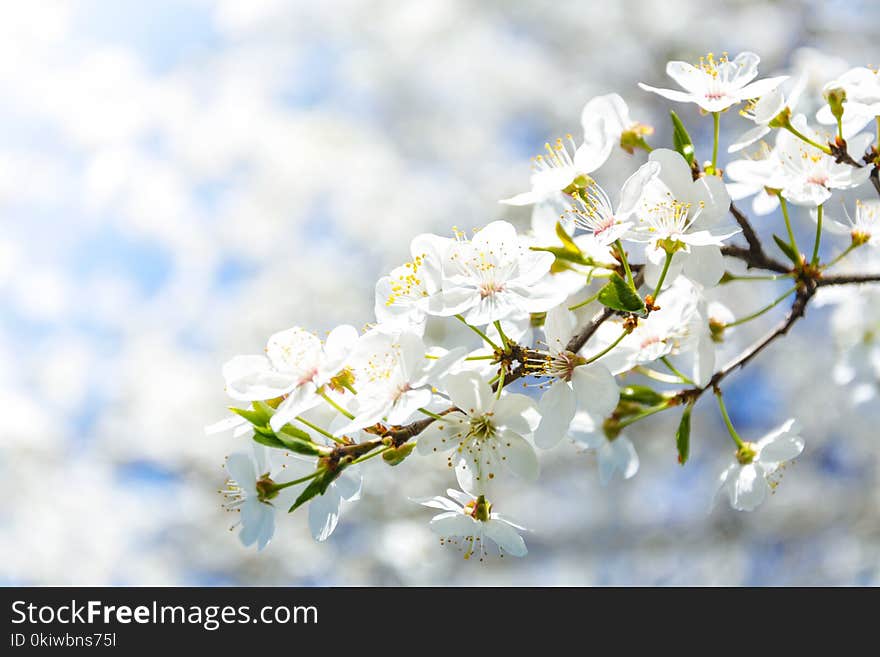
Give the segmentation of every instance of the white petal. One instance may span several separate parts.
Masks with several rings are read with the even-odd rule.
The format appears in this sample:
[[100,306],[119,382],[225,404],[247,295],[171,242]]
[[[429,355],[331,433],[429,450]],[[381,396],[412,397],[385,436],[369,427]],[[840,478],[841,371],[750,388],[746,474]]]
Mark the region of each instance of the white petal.
[[528,396],[515,393],[506,393],[495,403],[493,420],[497,425],[522,435],[527,435],[532,433],[538,425],[540,418],[536,410],[534,401]]
[[493,393],[490,385],[478,375],[471,372],[461,372],[448,375],[444,381],[447,393],[453,404],[466,413],[470,415],[478,414],[490,409],[493,401]]
[[572,385],[578,404],[578,408],[595,416],[604,417],[610,414],[618,404],[620,395],[616,380],[607,367],[601,363],[594,363],[589,365],[576,367],[572,375]]
[[493,540],[504,553],[517,557],[524,557],[527,553],[527,549],[524,541],[517,531],[509,524],[503,520],[495,519],[490,519],[484,523],[484,531],[485,535]]
[[338,523],[341,500],[338,490],[331,485],[323,495],[313,498],[308,504],[308,518],[310,530],[314,539],[318,541],[324,541],[332,534]]
[[251,456],[245,453],[236,453],[229,456],[226,462],[226,468],[229,473],[230,478],[242,488],[253,488],[258,476]]
[[435,533],[443,537],[464,537],[476,535],[478,528],[476,525],[478,521],[469,516],[459,511],[454,513],[452,512],[444,513],[433,517],[429,524],[430,529]]
[[655,161],[649,161],[644,164],[626,180],[622,188],[621,196],[616,215],[618,219],[624,219],[631,214],[635,210],[644,190],[645,186],[659,174],[660,170],[660,164]]
[[556,445],[562,438],[568,434],[568,430],[575,413],[575,398],[571,387],[565,382],[559,381],[553,383],[544,393],[538,404],[538,409],[541,416],[541,421],[534,435],[535,444],[540,448],[548,449]]
[[638,85],[643,90],[655,93],[665,98],[678,102],[696,102],[694,96],[689,93],[680,91],[654,87],[640,82]]
[[693,246],[689,254],[682,254],[682,263],[683,273],[692,281],[704,287],[712,287],[719,282],[725,271],[725,263],[719,246],[711,244],[706,246]]
[[532,481],[537,479],[539,472],[539,464],[533,447],[522,437],[510,431],[502,431],[497,434],[498,444],[498,452],[505,466],[512,472],[525,480]]
[[271,399],[287,393],[296,383],[295,379],[287,374],[279,372],[273,368],[268,358],[260,355],[237,356],[223,365],[223,372],[227,393],[234,399],[245,401],[253,401]]
[[769,487],[764,476],[763,470],[753,463],[741,467],[733,479],[731,504],[736,510],[751,511],[758,507],[765,499]]

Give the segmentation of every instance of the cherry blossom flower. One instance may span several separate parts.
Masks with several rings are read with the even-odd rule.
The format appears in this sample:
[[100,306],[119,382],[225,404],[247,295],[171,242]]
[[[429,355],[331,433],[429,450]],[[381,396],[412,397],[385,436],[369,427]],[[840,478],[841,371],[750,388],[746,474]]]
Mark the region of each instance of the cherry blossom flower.
[[605,140],[611,143],[618,143],[623,149],[632,154],[639,140],[643,140],[644,136],[653,134],[653,128],[633,120],[630,115],[628,106],[621,96],[615,93],[595,97],[588,101],[582,111],[581,121],[586,134],[593,130],[600,129],[604,130],[606,134]]
[[507,472],[529,481],[537,478],[539,467],[534,449],[524,436],[531,436],[540,421],[534,403],[528,396],[514,393],[503,393],[498,399],[487,382],[474,373],[465,371],[447,376],[444,382],[447,393],[457,409],[431,425],[419,436],[417,447],[420,454],[444,453],[454,449],[455,453],[449,459],[450,466],[456,467],[456,473],[463,488],[474,494],[484,492],[491,481]]
[[[857,67],[849,70],[836,79],[825,85],[825,92],[841,88],[845,93],[843,108],[844,137],[849,139],[849,133],[854,134],[862,129],[880,114],[880,71],[864,67]],[[836,124],[837,120],[832,111],[830,106],[826,104],[816,113],[816,120],[820,123],[830,125]]]
[[551,253],[529,250],[527,243],[520,238],[512,225],[504,221],[495,221],[476,233],[472,240],[459,240],[452,243],[444,254],[442,268],[443,278],[442,291],[430,298],[429,313],[442,316],[463,314],[467,322],[473,325],[483,325],[524,313],[544,312],[564,301],[565,294],[545,278],[556,258]]
[[448,498],[441,496],[412,500],[427,507],[439,509],[443,512],[433,517],[430,523],[431,530],[440,536],[443,543],[456,543],[460,538],[464,547],[464,558],[469,559],[478,552],[481,562],[487,553],[486,539],[495,543],[501,555],[507,554],[517,557],[524,557],[527,553],[526,545],[519,533],[527,529],[493,511],[493,506],[482,495],[478,497],[453,489],[447,489]]
[[590,450],[594,450],[598,461],[600,482],[603,486],[608,484],[616,474],[623,479],[631,479],[639,470],[639,458],[632,442],[622,433],[613,438],[607,436],[602,427],[604,417],[587,412],[580,412],[575,415],[571,424],[571,437],[578,443]]
[[562,306],[549,312],[545,321],[544,328],[548,350],[546,361],[538,363],[544,373],[552,377],[552,381],[544,391],[538,403],[538,410],[542,420],[535,431],[535,442],[538,447],[545,448],[554,447],[568,433],[569,427],[578,410],[590,412],[601,417],[611,414],[619,400],[619,389],[613,376],[606,366],[600,362],[585,364],[587,359],[564,349],[575,330],[575,316]]
[[640,89],[653,92],[673,101],[695,103],[707,112],[720,112],[744,100],[760,97],[779,86],[786,76],[767,78],[752,82],[758,73],[757,69],[760,59],[756,54],[749,52],[742,52],[732,62],[725,55],[716,60],[712,53],[701,59],[697,67],[682,61],[669,61],[666,68],[667,74],[685,90],[683,91],[657,88],[639,82]]
[[800,435],[794,419],[790,419],[755,443],[745,443],[735,454],[734,462],[722,472],[719,478],[719,492],[727,493],[732,508],[743,511],[752,511],[764,501],[768,492],[776,487],[773,476],[784,464],[800,455],[804,448],[804,442]]

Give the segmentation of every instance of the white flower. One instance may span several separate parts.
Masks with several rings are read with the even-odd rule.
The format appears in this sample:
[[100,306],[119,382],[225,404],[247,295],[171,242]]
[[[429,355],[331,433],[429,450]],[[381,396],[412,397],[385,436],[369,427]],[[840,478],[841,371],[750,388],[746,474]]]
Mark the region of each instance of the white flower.
[[[696,384],[706,385],[714,372],[715,356],[715,344],[711,337],[705,303],[699,289],[684,277],[680,277],[660,296],[659,309],[654,311],[645,319],[640,319],[637,327],[619,343],[613,351],[603,357],[602,361],[615,375],[628,371],[637,365],[650,363],[664,356],[686,354],[692,359],[691,377]],[[594,336],[593,341],[597,348],[609,345],[619,337],[622,329],[618,321],[605,321]]]
[[250,401],[265,400],[286,396],[271,419],[271,427],[276,431],[304,411],[313,407],[322,401],[317,391],[340,372],[358,336],[355,328],[343,324],[331,331],[324,344],[313,334],[299,327],[295,327],[272,335],[267,344],[265,355],[237,356],[225,364],[223,370],[228,394],[235,399]]
[[[807,143],[786,130],[780,130],[776,144],[779,159],[782,164],[782,197],[797,205],[817,206],[831,198],[831,189],[847,189],[855,187],[867,181],[872,167],[856,167],[835,161],[834,157]],[[828,141],[807,125],[804,115],[797,115],[791,121],[792,125],[805,136],[815,142],[820,144]],[[871,140],[870,134],[862,134],[855,137],[850,141],[849,148],[854,153],[863,152]]]
[[636,139],[653,133],[653,128],[635,121],[630,117],[629,108],[621,96],[613,93],[592,98],[587,102],[582,112],[581,121],[586,135],[596,130],[604,130],[604,138],[596,138],[588,141],[599,143],[619,143],[628,153],[633,153],[633,144],[628,143],[626,139],[622,139],[625,134],[631,134]]
[[431,234],[422,234],[412,240],[410,248],[412,260],[392,270],[389,275],[381,278],[377,281],[375,291],[375,313],[377,321],[381,324],[413,330],[422,336],[425,327],[428,299],[442,288],[441,269],[442,255],[453,240]]
[[533,159],[533,172],[531,176],[531,190],[500,201],[504,204],[518,206],[537,203],[569,187],[575,180],[596,170],[606,161],[610,153],[613,143],[604,127],[605,119],[599,117],[585,125],[585,141],[581,146],[577,147],[571,135],[566,135],[565,141],[557,139],[555,145],[545,144],[546,156],[540,154]]
[[[874,200],[863,201],[857,200],[855,206],[855,217],[851,217],[844,207],[846,222],[829,217],[826,212],[825,218],[827,230],[833,233],[850,236],[853,241],[860,244],[868,244],[875,247],[880,246],[880,201]],[[815,210],[810,213],[815,220],[818,216]]]
[[562,306],[547,313],[544,328],[549,354],[545,361],[536,364],[541,367],[540,375],[548,375],[554,378],[538,402],[538,410],[542,420],[535,431],[535,442],[538,447],[551,448],[568,434],[569,426],[578,410],[590,412],[600,417],[605,417],[613,411],[619,400],[619,389],[613,376],[605,365],[598,362],[586,365],[584,358],[565,349],[566,344],[573,334],[575,326],[575,316]]
[[730,198],[722,181],[716,176],[703,176],[694,181],[689,165],[679,153],[666,149],[654,149],[649,159],[660,164],[660,172],[646,185],[638,213],[639,222],[627,236],[629,240],[647,242],[645,280],[651,286],[656,285],[668,247],[676,251],[666,280],[670,281],[682,271],[692,280],[706,287],[717,283],[724,271],[720,247],[724,240],[738,233],[739,229],[725,230],[718,226],[729,210]]
[[555,260],[552,253],[530,250],[525,241],[521,240],[512,225],[504,221],[495,221],[476,233],[472,240],[455,240],[445,252],[443,260],[443,290],[430,298],[429,313],[444,316],[464,314],[466,321],[473,325],[482,325],[525,313],[544,312],[564,301],[565,293],[554,285],[547,275]]
[[627,220],[636,212],[646,187],[660,172],[660,164],[655,161],[650,161],[641,166],[623,185],[617,209],[615,210],[607,194],[595,181],[589,181],[578,193],[572,194],[574,219],[577,226],[592,233],[600,245],[608,246],[626,234],[633,224]]
[[[843,120],[844,126],[844,137],[849,138],[848,132],[854,134],[863,128],[877,116],[880,115],[880,72],[866,67],[857,67],[847,71],[835,80],[825,85],[825,91],[836,89],[843,89],[845,93]],[[816,120],[823,124],[832,125],[837,123],[829,105],[825,105],[817,112]]]
[[225,464],[229,477],[226,490],[222,491],[227,500],[225,507],[230,511],[240,513],[240,517],[233,527],[240,526],[239,538],[245,547],[256,543],[258,550],[262,550],[269,542],[274,534],[276,507],[286,511],[295,497],[290,487],[279,491],[272,491],[272,477],[277,475],[286,466],[279,463],[270,464],[269,450],[261,445],[254,444],[252,452],[242,452],[233,454],[228,457]]
[[755,53],[743,52],[730,62],[725,55],[716,60],[711,53],[704,58],[700,58],[699,67],[695,67],[688,63],[679,61],[669,61],[666,68],[667,74],[684,89],[684,91],[656,88],[639,82],[640,89],[656,93],[668,99],[679,102],[693,102],[708,112],[718,112],[744,100],[760,97],[779,86],[786,76],[769,78],[751,82],[757,75],[757,69],[760,58]]
[[778,195],[767,192],[767,188],[774,189],[779,189],[785,184],[781,172],[782,166],[776,150],[768,147],[763,141],[761,148],[755,156],[730,162],[723,172],[733,181],[725,185],[728,193],[734,202],[754,195],[752,210],[756,215],[762,216],[773,212],[779,205]]
[[334,433],[338,436],[372,425],[384,419],[392,425],[402,425],[409,421],[419,408],[429,406],[433,396],[430,384],[444,376],[465,354],[465,348],[457,348],[438,358],[428,358],[426,348],[421,338],[416,333],[405,331],[387,331],[381,325],[361,336],[353,350],[349,362],[355,377],[357,410],[355,419],[336,429]]
[[769,479],[784,463],[797,457],[803,451],[804,443],[795,425],[795,419],[790,419],[781,426],[768,434],[756,443],[745,443],[743,448],[737,450],[734,461],[719,477],[719,490],[724,492],[728,495],[732,508],[743,511],[752,511],[764,501],[769,490],[776,487],[776,482]]
[[479,552],[481,561],[487,552],[486,539],[490,539],[496,544],[501,555],[507,554],[520,558],[527,554],[527,548],[518,531],[526,531],[525,528],[512,522],[492,510],[493,506],[482,496],[478,498],[454,489],[447,489],[448,498],[439,496],[417,500],[413,500],[427,507],[439,509],[444,512],[433,517],[430,523],[431,530],[440,536],[443,542],[456,542],[448,539],[462,539],[465,549],[464,558],[469,559],[475,552]]
[[475,373],[467,371],[447,376],[445,380],[446,391],[457,410],[434,422],[419,436],[417,446],[419,453],[426,454],[456,450],[449,460],[450,466],[454,466],[462,488],[476,494],[484,492],[490,481],[508,471],[531,482],[537,478],[539,467],[534,448],[524,437],[532,434],[540,421],[533,402],[528,396],[506,392],[498,399],[488,384]]
[[617,473],[622,479],[631,479],[639,470],[639,460],[638,455],[630,439],[621,433],[613,439],[608,438],[602,428],[603,417],[584,412],[576,414],[571,424],[571,436],[575,441],[596,452],[599,469],[600,482],[603,486],[608,484]]

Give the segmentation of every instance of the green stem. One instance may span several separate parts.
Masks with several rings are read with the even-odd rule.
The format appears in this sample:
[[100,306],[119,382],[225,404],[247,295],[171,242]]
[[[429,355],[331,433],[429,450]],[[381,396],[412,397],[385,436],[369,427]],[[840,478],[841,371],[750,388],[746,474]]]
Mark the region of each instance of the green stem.
[[345,442],[338,438],[326,430],[312,423],[300,416],[296,416],[295,419],[313,430],[338,443],[343,444],[341,443]]
[[786,274],[766,275],[756,275],[752,276],[746,275],[739,275],[727,274],[725,277],[724,283],[736,281],[773,281],[792,277],[794,273],[784,273]]
[[819,249],[823,223],[823,216],[824,204],[819,204],[817,211],[817,226],[813,250],[811,261],[811,265],[816,266],[819,260]]
[[491,360],[495,360],[495,355],[487,355],[483,356],[475,356],[467,357],[463,360],[468,361]]
[[618,427],[622,429],[634,423],[652,415],[670,408],[670,404],[667,400],[657,405],[649,408],[639,413],[619,422]]
[[713,174],[717,167],[717,159],[719,143],[720,121],[720,112],[713,112],[714,136],[713,143],[712,166]]
[[601,291],[591,296],[587,299],[572,306],[568,308],[569,311],[573,311],[585,306],[589,304],[597,299],[601,293]]
[[595,355],[586,360],[585,365],[592,363],[599,359],[608,353],[613,349],[628,335],[629,335],[630,331],[624,330],[620,336],[612,343],[607,347]]
[[630,286],[635,292],[636,288],[633,277],[626,255],[625,251],[620,239],[617,239],[614,243],[625,271],[627,281]]
[[663,268],[661,274],[654,291],[653,298],[656,300],[661,290],[669,269],[671,262],[673,258],[673,252],[667,251],[665,260]]
[[797,137],[806,143],[820,150],[826,154],[831,154],[830,148],[826,145],[820,144],[810,139],[801,133],[789,123],[783,127]]
[[477,334],[487,343],[495,350],[499,349],[498,345],[493,342],[485,333],[478,328],[474,326],[469,324],[462,315],[458,314],[454,316]]
[[679,384],[682,382],[680,378],[676,377],[642,366],[635,366],[634,371],[647,377],[664,383]]
[[740,325],[761,316],[776,306],[798,289],[795,285],[768,305],[751,314],[732,322],[725,324],[723,328],[729,328]]
[[500,321],[497,320],[493,323],[501,339],[504,347],[506,350],[510,342],[509,338],[508,338],[504,332]]
[[498,383],[496,391],[496,399],[500,399],[501,395],[505,382],[506,369],[503,366],[500,370]]
[[349,419],[352,420],[356,417],[340,406],[329,397],[323,389],[319,389],[318,393],[326,402],[340,413]]
[[427,416],[439,421],[445,420],[444,416],[439,415],[421,407],[417,409],[417,410]]
[[273,490],[276,491],[282,490],[287,488],[304,482],[314,478],[320,474],[325,471],[323,469],[319,469],[312,473],[301,478],[295,480],[274,485]]
[[667,356],[662,356],[660,359],[667,368],[674,374],[680,378],[683,383],[690,385],[694,385],[694,382],[688,377],[678,370],[670,361]]
[[380,455],[389,449],[391,449],[391,445],[387,445],[378,450],[359,457],[352,461],[350,465],[358,464]]
[[788,209],[787,202],[781,194],[778,194],[778,196],[790,242],[793,249],[796,253],[800,253],[791,225]]
[[724,403],[720,389],[715,389],[715,395],[718,401],[719,407],[728,431],[738,448],[742,449],[744,447],[744,443],[733,426]]
[[850,253],[862,244],[856,243],[851,243],[844,251],[832,260],[823,266],[823,270],[829,268],[838,263]]

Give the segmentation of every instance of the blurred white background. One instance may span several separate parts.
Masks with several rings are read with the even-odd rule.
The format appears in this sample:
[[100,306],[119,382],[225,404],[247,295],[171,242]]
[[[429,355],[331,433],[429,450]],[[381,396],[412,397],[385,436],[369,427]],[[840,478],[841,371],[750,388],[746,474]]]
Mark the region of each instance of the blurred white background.
[[[731,378],[734,418],[745,434],[756,436],[794,414],[803,423],[807,449],[768,504],[754,514],[737,514],[723,505],[709,512],[717,471],[731,454],[715,408],[702,402],[694,416],[692,461],[683,469],[675,461],[672,417],[633,435],[643,466],[634,480],[600,488],[593,459],[565,445],[546,455],[540,486],[509,490],[503,511],[530,527],[528,559],[475,564],[441,547],[426,526],[431,514],[406,498],[440,492],[452,482],[446,469],[412,459],[396,470],[371,461],[362,502],[348,508],[338,530],[325,545],[312,542],[301,514],[284,519],[274,542],[261,554],[241,548],[219,503],[223,457],[237,446],[231,438],[203,437],[203,426],[225,415],[221,363],[236,353],[257,353],[270,333],[297,324],[322,330],[342,321],[360,325],[371,320],[374,279],[407,256],[409,237],[423,231],[478,226],[502,216],[525,226],[529,214],[497,205],[527,181],[528,160],[548,139],[578,129],[581,107],[592,95],[617,91],[629,101],[634,116],[658,126],[657,143],[668,137],[667,106],[635,87],[637,80],[665,86],[666,59],[751,49],[762,55],[762,71],[838,72],[816,49],[860,65],[880,63],[876,37],[880,5],[872,0],[704,3],[698,0],[587,2],[350,1],[74,0],[0,3],[0,496],[0,584],[880,584],[880,487],[877,402],[853,408],[827,375],[834,358],[825,311],[816,309],[753,367]],[[676,107],[696,135],[707,127],[693,109]],[[733,113],[725,118],[730,137],[746,127]],[[633,166],[620,152],[611,166]]]

